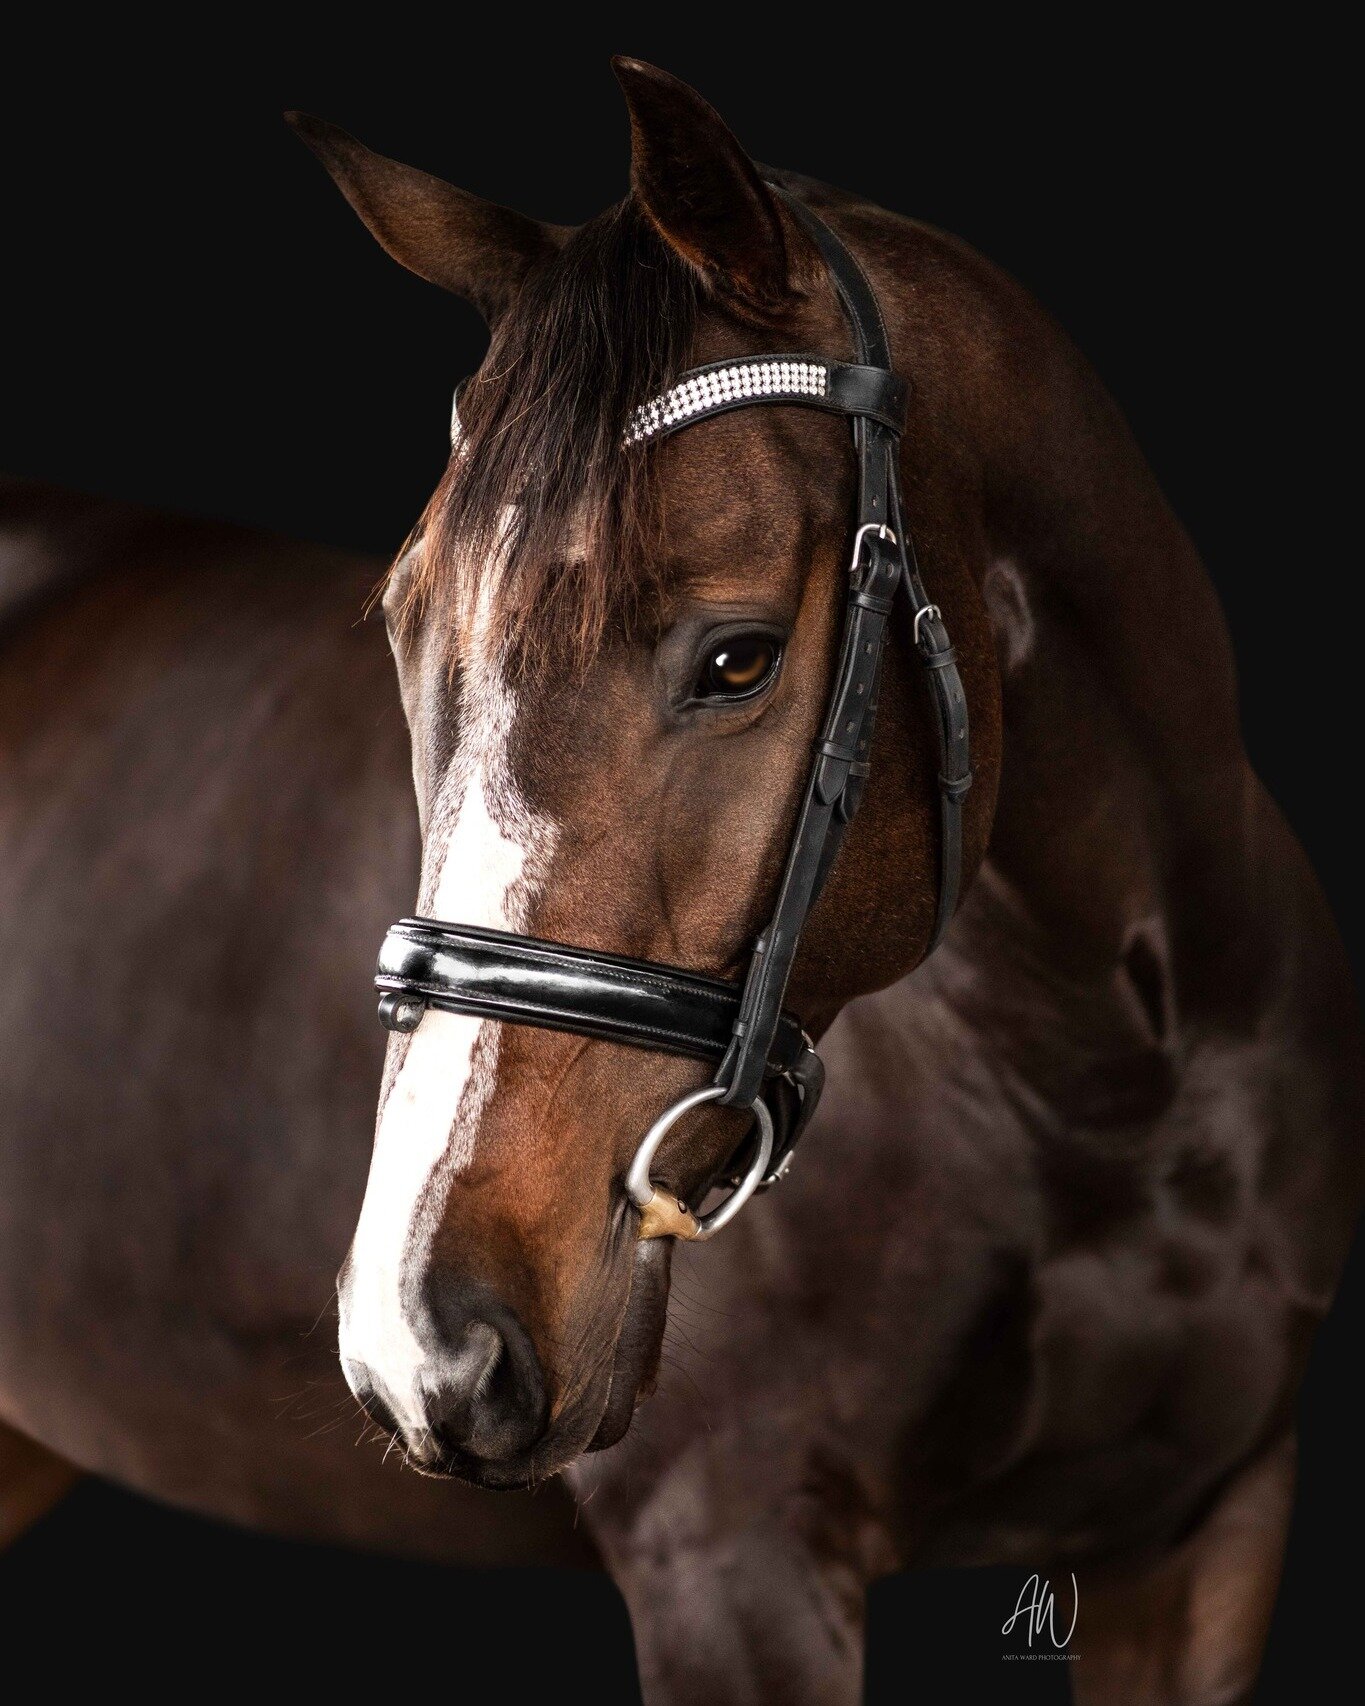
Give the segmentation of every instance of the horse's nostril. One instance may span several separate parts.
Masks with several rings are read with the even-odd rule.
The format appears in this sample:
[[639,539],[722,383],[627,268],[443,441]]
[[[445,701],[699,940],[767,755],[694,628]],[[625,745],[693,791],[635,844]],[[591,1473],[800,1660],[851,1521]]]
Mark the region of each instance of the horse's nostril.
[[494,1461],[512,1457],[529,1448],[544,1427],[546,1404],[539,1361],[527,1335],[510,1312],[498,1310],[498,1324],[481,1318],[469,1320],[456,1332],[447,1316],[449,1352],[442,1358],[427,1365],[423,1381],[424,1408],[432,1445],[454,1455]]
[[457,1352],[451,1372],[454,1385],[470,1391],[471,1401],[476,1402],[485,1395],[495,1375],[504,1351],[504,1342],[500,1333],[487,1322],[477,1321],[471,1323]]

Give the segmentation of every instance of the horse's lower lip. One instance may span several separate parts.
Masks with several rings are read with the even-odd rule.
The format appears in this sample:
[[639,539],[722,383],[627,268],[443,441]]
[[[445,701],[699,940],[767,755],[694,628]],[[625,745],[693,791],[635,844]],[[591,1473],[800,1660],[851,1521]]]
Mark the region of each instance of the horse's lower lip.
[[[483,1459],[457,1451],[430,1449],[422,1455],[404,1453],[404,1466],[422,1477],[435,1480],[455,1480],[490,1491],[515,1491],[538,1485],[564,1470],[584,1452],[599,1450],[617,1441],[628,1428],[638,1395],[633,1373],[624,1371],[618,1380],[616,1363],[610,1376],[596,1382],[572,1417],[561,1417],[561,1427],[542,1437],[524,1456],[503,1460]],[[595,1431],[585,1439],[597,1393],[602,1405]]]
[[409,1458],[407,1465],[423,1478],[445,1481],[453,1480],[488,1491],[525,1491],[543,1476],[533,1475],[529,1464],[516,1465],[444,1455],[421,1462]]
[[[570,1421],[562,1434],[552,1430],[523,1455],[503,1460],[484,1459],[456,1451],[441,1450],[420,1458],[408,1455],[404,1465],[427,1479],[455,1480],[489,1491],[522,1491],[538,1486],[561,1472],[586,1451],[596,1449],[596,1436],[586,1444],[581,1428],[586,1422],[580,1411],[577,1428]],[[591,1414],[591,1400],[583,1408]],[[609,1392],[604,1402],[609,1406]]]

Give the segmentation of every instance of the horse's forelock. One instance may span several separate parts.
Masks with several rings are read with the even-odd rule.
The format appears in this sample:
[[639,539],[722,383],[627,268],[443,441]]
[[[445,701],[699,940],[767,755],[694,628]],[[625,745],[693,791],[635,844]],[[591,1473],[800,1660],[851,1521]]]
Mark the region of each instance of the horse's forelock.
[[404,599],[407,616],[422,608],[482,612],[501,651],[526,663],[567,645],[580,660],[589,655],[609,621],[632,619],[654,594],[656,512],[646,454],[622,448],[623,425],[636,405],[665,387],[684,365],[695,337],[699,297],[697,276],[662,241],[630,197],[580,231],[530,275],[516,305],[499,325],[484,365],[459,399],[460,429],[447,471],[422,520],[424,548]]

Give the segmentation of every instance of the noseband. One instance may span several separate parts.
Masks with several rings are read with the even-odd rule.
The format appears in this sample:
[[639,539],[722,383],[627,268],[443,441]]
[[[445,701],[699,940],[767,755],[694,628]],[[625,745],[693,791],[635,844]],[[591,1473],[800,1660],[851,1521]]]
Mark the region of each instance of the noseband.
[[[859,481],[843,632],[833,683],[771,920],[757,938],[743,984],[731,984],[681,969],[489,930],[411,917],[393,926],[382,945],[376,976],[381,1021],[392,1031],[412,1033],[430,1008],[594,1037],[715,1063],[714,1081],[671,1105],[647,1132],[624,1179],[627,1195],[640,1212],[639,1238],[707,1239],[733,1218],[755,1190],[780,1180],[819,1100],[825,1069],[800,1023],[782,1005],[801,930],[831,868],[865,786],[887,625],[898,594],[904,596],[938,727],[940,817],[938,895],[930,951],[938,944],[955,910],[961,878],[963,798],[971,784],[967,703],[941,613],[927,598],[902,513],[897,450],[906,407],[905,385],[891,372],[889,345],[877,298],[858,261],[816,213],[774,185],[823,258],[852,331],[858,361],[852,365],[809,354],[745,357],[696,368],[634,412],[624,431],[625,447],[639,447],[729,410],[761,404],[813,406],[851,419]],[[756,1124],[729,1170],[733,1189],[713,1212],[701,1216],[654,1188],[649,1175],[653,1157],[674,1124],[693,1108],[709,1102],[753,1111]]]

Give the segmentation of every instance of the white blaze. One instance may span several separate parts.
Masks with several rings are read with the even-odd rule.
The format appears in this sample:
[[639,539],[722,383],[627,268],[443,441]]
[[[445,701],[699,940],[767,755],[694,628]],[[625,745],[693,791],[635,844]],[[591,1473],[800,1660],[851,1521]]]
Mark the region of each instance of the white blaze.
[[[429,1189],[438,1170],[442,1183],[468,1166],[496,1069],[499,1026],[475,1017],[429,1011],[408,1040],[402,1062],[381,1108],[367,1187],[352,1249],[340,1334],[341,1360],[365,1363],[402,1423],[423,1426],[421,1370],[425,1354],[411,1324],[413,1301],[404,1297],[405,1283],[424,1265],[445,1192]],[[428,917],[516,932],[523,929],[553,845],[553,828],[529,810],[510,777],[506,751],[516,706],[497,659],[485,655],[483,608],[479,610],[465,670],[457,750],[427,819],[419,910]]]

